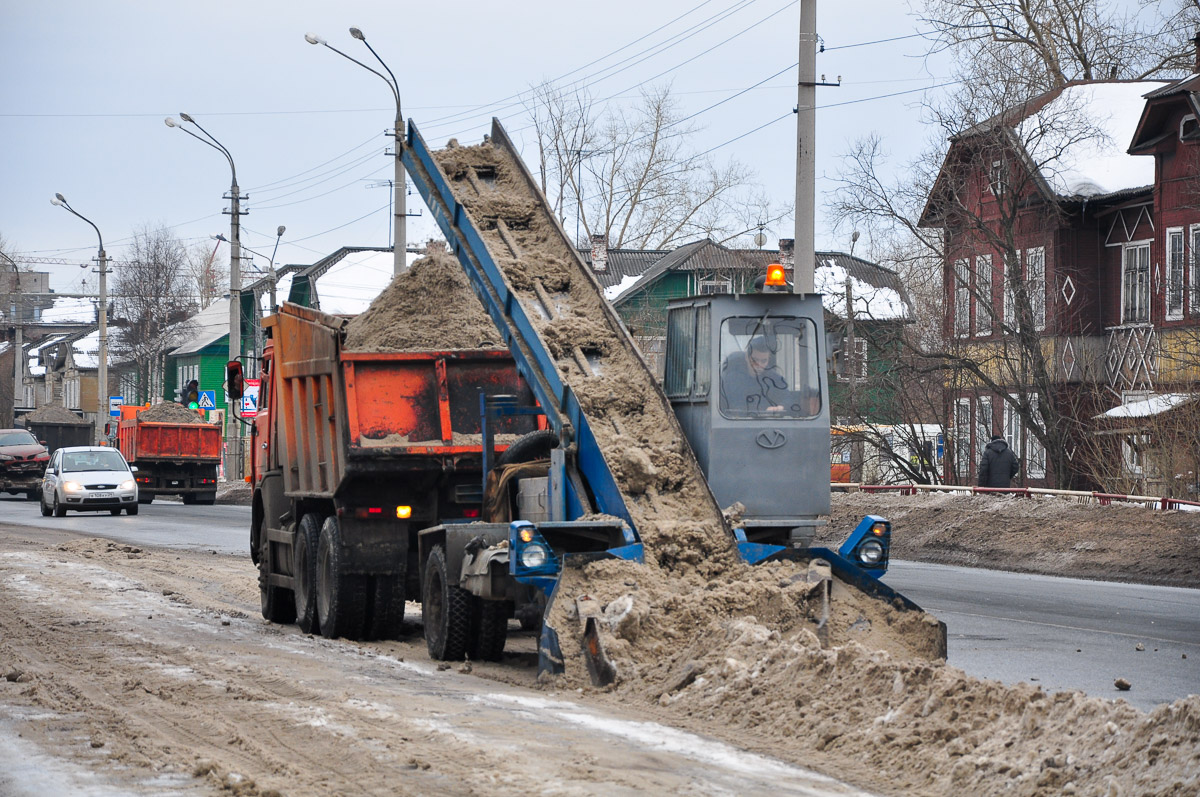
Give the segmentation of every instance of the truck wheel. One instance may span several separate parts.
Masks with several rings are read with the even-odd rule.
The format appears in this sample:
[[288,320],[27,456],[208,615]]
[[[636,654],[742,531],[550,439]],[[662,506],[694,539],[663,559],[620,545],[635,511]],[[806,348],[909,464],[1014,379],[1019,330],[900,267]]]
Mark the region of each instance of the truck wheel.
[[473,611],[475,630],[468,653],[473,660],[488,661],[501,661],[507,637],[508,618],[511,610],[511,601],[484,600],[473,598]]
[[387,575],[377,575],[372,578],[372,608],[367,629],[367,638],[374,640],[386,640],[397,639],[401,636],[405,607],[405,593],[406,571],[402,568],[400,572]]
[[200,505],[215,505],[216,495],[215,491],[210,493],[198,494],[196,497],[195,502]]
[[316,561],[317,617],[322,636],[329,638],[342,637],[353,640],[361,639],[365,629],[368,577],[361,574],[348,574],[343,571],[340,524],[334,515],[324,520],[319,538]]
[[138,499],[138,504],[151,504],[154,499],[154,494],[146,495],[139,494]]
[[191,493],[186,493],[181,496],[183,505],[191,505],[196,503],[196,495]]
[[265,518],[261,523],[259,535],[260,542],[259,569],[260,600],[262,616],[269,621],[282,624],[291,623],[295,618],[295,606],[289,590],[269,584],[269,576],[273,569],[274,552],[268,538]]
[[67,512],[66,508],[59,503],[57,492],[54,497],[53,506],[53,513],[55,517],[61,518],[66,516]]
[[316,567],[316,554],[318,549],[321,529],[321,519],[316,513],[310,513],[303,516],[297,530],[293,548],[294,598],[297,624],[304,633],[318,633],[317,612]]
[[471,628],[473,596],[450,580],[444,547],[439,545],[432,549],[427,560],[423,589],[422,616],[429,655],[436,660],[461,660],[467,651]]

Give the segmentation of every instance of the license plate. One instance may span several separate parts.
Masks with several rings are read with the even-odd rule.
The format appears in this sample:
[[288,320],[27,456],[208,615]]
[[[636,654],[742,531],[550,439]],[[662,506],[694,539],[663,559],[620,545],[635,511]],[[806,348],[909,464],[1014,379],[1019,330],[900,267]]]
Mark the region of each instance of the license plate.
[[99,498],[110,498],[114,496],[114,492],[97,492],[92,494],[92,497]]
[[178,481],[172,481],[171,484],[171,486],[178,486],[182,483]]

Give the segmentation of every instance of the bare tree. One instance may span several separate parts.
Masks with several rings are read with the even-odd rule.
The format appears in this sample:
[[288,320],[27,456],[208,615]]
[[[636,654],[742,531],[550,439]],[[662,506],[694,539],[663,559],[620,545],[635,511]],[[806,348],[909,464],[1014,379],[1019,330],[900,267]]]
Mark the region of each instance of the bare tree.
[[219,243],[210,250],[204,243],[196,244],[186,250],[186,273],[200,308],[205,308],[226,292],[229,283],[228,268],[225,258],[218,254]]
[[1200,3],[1196,0],[1140,0],[1138,13],[1130,14],[1125,4],[1109,0],[924,0],[921,4],[922,21],[936,30],[931,52],[953,51],[958,76],[968,83],[1002,74],[1025,82],[1028,95],[1055,88],[1073,80],[1136,79],[1189,72],[1192,61],[1190,39],[1200,21]]
[[595,234],[605,234],[611,247],[666,249],[702,237],[731,241],[784,218],[791,210],[773,206],[755,187],[751,171],[733,159],[722,165],[703,154],[693,154],[688,144],[699,128],[683,119],[668,87],[643,92],[635,106],[610,105],[601,112],[584,92],[568,92],[547,84],[536,89],[529,111],[539,138],[539,172],[544,192],[565,226],[571,214],[580,218],[582,244]]
[[138,402],[148,400],[160,387],[166,352],[179,342],[177,337],[187,331],[189,317],[195,312],[195,292],[189,278],[188,250],[169,228],[144,226],[135,232],[125,260],[116,266],[113,285],[113,325],[116,329],[113,344],[114,354],[121,360],[132,363],[135,370],[137,396],[128,398]]

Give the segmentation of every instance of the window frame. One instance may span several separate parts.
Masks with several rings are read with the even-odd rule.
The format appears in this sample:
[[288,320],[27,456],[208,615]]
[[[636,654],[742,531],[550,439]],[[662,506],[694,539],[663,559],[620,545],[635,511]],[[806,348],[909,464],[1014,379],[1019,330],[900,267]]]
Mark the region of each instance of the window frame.
[[[1126,324],[1148,323],[1150,319],[1150,268],[1150,251],[1152,240],[1129,241],[1121,246],[1121,323]],[[1131,252],[1142,252],[1146,253],[1144,270],[1140,263],[1135,266],[1135,270],[1131,272],[1129,268],[1129,256]],[[1144,282],[1135,279],[1133,289],[1137,292],[1132,309],[1134,317],[1130,317],[1130,297],[1127,295],[1130,289],[1130,274],[1136,277],[1140,275],[1144,276]]]
[[971,333],[971,326],[970,307],[971,303],[970,288],[970,258],[958,258],[953,262],[954,296],[954,314],[953,331],[955,337],[968,337]]
[[994,319],[993,296],[993,257],[991,253],[978,255],[975,259],[976,295],[975,336],[991,336]]
[[[1024,255],[1025,264],[1023,278],[1029,292],[1031,309],[1035,331],[1044,331],[1046,327],[1047,315],[1046,282],[1046,259],[1044,246],[1026,248]],[[1039,272],[1036,278],[1033,273],[1034,263],[1038,264]]]
[[1192,316],[1200,316],[1200,223],[1190,225],[1188,229],[1187,248],[1185,256],[1185,265],[1188,270],[1188,281],[1189,285],[1188,298],[1188,313]]
[[[1164,295],[1164,318],[1169,321],[1184,319],[1187,287],[1184,227],[1168,227],[1164,232],[1164,274],[1165,278]],[[1178,252],[1172,252],[1173,239],[1178,245]]]

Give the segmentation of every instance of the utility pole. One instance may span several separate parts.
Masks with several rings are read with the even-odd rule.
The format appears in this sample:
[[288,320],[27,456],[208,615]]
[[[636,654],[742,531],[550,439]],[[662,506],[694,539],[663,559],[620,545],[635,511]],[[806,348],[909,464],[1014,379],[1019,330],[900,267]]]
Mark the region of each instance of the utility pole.
[[803,294],[815,293],[815,143],[816,121],[815,116],[816,84],[816,0],[802,0],[799,39],[799,70],[797,104],[797,160],[795,208],[795,262],[793,276],[793,292]]

